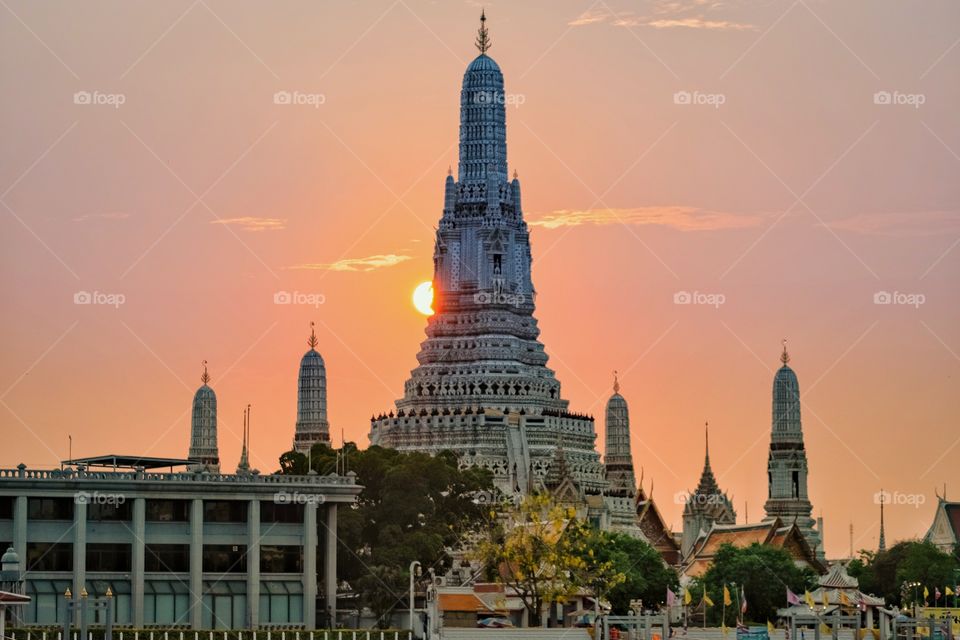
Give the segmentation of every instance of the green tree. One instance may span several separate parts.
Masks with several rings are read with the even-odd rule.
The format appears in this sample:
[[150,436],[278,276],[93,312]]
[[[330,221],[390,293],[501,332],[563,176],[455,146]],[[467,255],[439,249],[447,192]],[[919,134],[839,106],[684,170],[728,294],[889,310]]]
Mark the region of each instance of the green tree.
[[678,577],[674,569],[666,565],[658,551],[646,542],[626,534],[593,530],[586,542],[589,560],[599,566],[607,566],[609,571],[624,578],[614,583],[605,579],[603,572],[595,572],[597,579],[590,585],[598,596],[607,599],[610,603],[614,614],[623,615],[630,613],[630,600],[640,599],[646,607],[665,602],[667,588],[678,591]]
[[816,574],[811,568],[798,568],[789,553],[781,548],[755,543],[745,547],[736,547],[726,543],[719,548],[709,569],[690,589],[695,601],[705,588],[715,605],[708,608],[708,621],[719,625],[722,615],[723,589],[725,585],[730,589],[733,604],[726,607],[725,625],[733,626],[738,616],[738,591],[742,590],[749,604],[744,619],[760,623],[774,619],[777,608],[786,607],[786,588],[798,594],[813,587],[816,581]]
[[[956,586],[956,573],[960,568],[956,555],[940,551],[935,545],[926,541],[909,540],[900,542],[883,552],[877,553],[862,551],[860,558],[851,563],[850,574],[859,580],[861,591],[882,597],[890,604],[904,605],[923,604],[923,587],[927,586],[931,595],[938,586],[942,593],[947,585]],[[920,583],[916,588],[903,588],[908,583]]]
[[338,572],[340,580],[349,583],[363,604],[374,612],[381,627],[389,624],[389,612],[404,603],[408,592],[408,567],[413,560],[419,560],[425,571],[431,567],[441,574],[447,569],[450,561],[445,549],[457,547],[463,538],[478,530],[486,522],[488,507],[477,497],[488,498],[494,494],[491,473],[479,468],[460,469],[455,455],[446,451],[435,456],[417,453],[406,453],[374,446],[362,451],[348,442],[341,450],[335,450],[324,444],[314,445],[309,456],[293,451],[280,456],[281,473],[304,474],[310,468],[320,475],[349,472],[356,473],[356,480],[363,488],[356,503],[338,513]]

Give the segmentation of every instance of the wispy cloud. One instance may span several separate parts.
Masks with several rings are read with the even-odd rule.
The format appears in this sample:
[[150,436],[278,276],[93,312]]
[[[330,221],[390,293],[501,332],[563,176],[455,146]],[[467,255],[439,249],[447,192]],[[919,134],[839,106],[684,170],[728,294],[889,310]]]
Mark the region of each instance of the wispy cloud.
[[212,220],[209,224],[215,224],[230,225],[239,227],[246,231],[255,232],[271,230],[281,230],[286,228],[286,219],[247,216],[241,217]]
[[380,254],[359,258],[345,258],[332,263],[308,263],[290,267],[290,269],[315,270],[351,272],[368,272],[379,268],[390,267],[411,259],[410,255],[384,254]]
[[684,231],[701,231],[748,228],[760,225],[766,220],[766,216],[759,214],[742,214],[714,211],[685,206],[651,206],[646,207],[614,209],[562,210],[536,217],[528,222],[532,226],[539,226],[549,229],[564,227],[590,225],[599,226],[616,224],[665,226]]
[[123,212],[103,212],[101,213],[93,213],[85,214],[72,219],[75,222],[85,222],[93,220],[116,220],[129,218],[131,214]]
[[916,237],[960,233],[960,211],[920,211],[918,212],[895,212],[854,215],[848,218],[827,222],[822,225],[837,231],[846,231],[870,235]]
[[620,12],[588,10],[568,22],[569,27],[582,26],[604,23],[619,27],[648,27],[658,29],[684,28],[689,29],[720,30],[757,30],[755,25],[721,18],[709,15],[725,8],[726,4],[722,2],[709,0],[663,0],[654,4],[651,16],[639,15],[631,11]]

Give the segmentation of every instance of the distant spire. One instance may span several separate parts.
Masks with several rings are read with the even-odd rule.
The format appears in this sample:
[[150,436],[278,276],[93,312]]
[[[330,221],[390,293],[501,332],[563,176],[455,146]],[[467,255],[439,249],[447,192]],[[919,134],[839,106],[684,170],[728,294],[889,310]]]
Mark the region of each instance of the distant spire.
[[311,349],[316,349],[317,345],[318,345],[318,341],[315,335],[314,324],[313,320],[310,322],[311,330],[311,335],[308,340],[308,344]]
[[787,340],[785,337],[782,341],[783,349],[780,359],[783,365],[787,365],[787,363],[791,360],[787,350]]
[[613,373],[614,375],[614,380],[613,389],[615,394],[619,394],[620,388],[620,387],[618,379],[618,373],[615,369]]
[[452,165],[449,165],[448,168],[448,176],[452,177],[453,174],[452,169]]
[[518,175],[519,175],[517,170],[515,169],[513,173],[513,179],[518,179]]
[[203,373],[201,379],[204,385],[207,385],[211,378],[210,377],[207,370],[207,362],[205,359],[202,364],[203,364]]
[[478,36],[476,40],[475,45],[483,56],[486,52],[491,46],[488,31],[485,25],[486,19],[485,14],[485,10],[482,10],[481,17],[481,25],[478,31]]
[[709,423],[707,420],[705,423],[705,469],[709,468],[710,465],[709,460]]
[[237,471],[238,474],[243,474],[250,471],[250,467],[248,457],[248,448],[250,421],[250,415],[251,405],[248,404],[244,412],[244,417],[243,438],[241,456]]
[[885,494],[881,488],[880,495],[880,528],[878,548],[878,552],[884,552],[886,549],[885,534],[884,511]]

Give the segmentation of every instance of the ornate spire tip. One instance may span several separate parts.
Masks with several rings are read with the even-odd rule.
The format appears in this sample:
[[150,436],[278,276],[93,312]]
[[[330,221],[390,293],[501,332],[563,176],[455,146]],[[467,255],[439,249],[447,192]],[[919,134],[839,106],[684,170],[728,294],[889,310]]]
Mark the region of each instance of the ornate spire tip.
[[615,394],[619,394],[620,388],[620,386],[618,378],[618,373],[615,369],[613,373],[614,375],[614,382],[613,389]]
[[314,324],[312,320],[310,324],[311,328],[311,334],[308,340],[308,344],[311,349],[316,349],[317,345],[318,345],[318,341],[315,335]]
[[482,10],[481,17],[481,25],[478,31],[478,36],[476,40],[475,45],[483,56],[486,52],[491,46],[488,31],[485,25],[486,19],[485,14],[485,10]]
[[207,370],[207,362],[205,359],[202,364],[203,364],[203,373],[201,379],[204,385],[208,384],[211,378],[210,377]]
[[787,365],[790,360],[790,357],[787,350],[787,339],[785,338],[782,340],[783,350],[780,358],[783,365]]

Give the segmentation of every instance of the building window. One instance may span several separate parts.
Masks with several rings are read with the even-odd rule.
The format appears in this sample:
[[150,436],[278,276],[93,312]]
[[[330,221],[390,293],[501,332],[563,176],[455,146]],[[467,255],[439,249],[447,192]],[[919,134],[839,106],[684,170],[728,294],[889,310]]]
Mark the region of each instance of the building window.
[[120,521],[129,522],[131,519],[131,503],[123,499],[118,501],[102,502],[94,501],[88,502],[87,511],[87,517],[88,521]]
[[49,543],[27,542],[27,561],[26,565],[27,571],[53,571],[70,572],[73,568],[73,552],[71,543]]
[[188,585],[184,582],[176,580],[167,581],[159,580],[147,580],[144,584],[144,624],[149,625],[172,625],[189,624],[190,599]]
[[269,524],[280,523],[294,523],[299,524],[304,521],[304,505],[300,504],[282,503],[263,501],[260,508],[260,522]]
[[303,603],[302,582],[298,581],[261,581],[259,615],[261,624],[303,624]]
[[14,496],[0,496],[0,520],[12,520],[14,511]]
[[237,580],[204,581],[203,588],[202,629],[243,629],[246,625],[246,582]]
[[178,572],[185,573],[190,571],[190,546],[186,544],[146,544],[145,549],[145,572]]
[[105,543],[88,543],[86,549],[86,570],[92,572],[130,572],[132,567],[131,556],[131,544]]
[[32,520],[73,520],[74,514],[74,500],[71,498],[28,498],[28,518]]
[[260,550],[260,571],[264,573],[302,573],[302,547],[295,545],[261,545]]
[[161,500],[147,499],[145,505],[145,520],[151,522],[189,522],[190,504],[188,500]]
[[235,523],[245,523],[247,520],[247,502],[238,500],[204,500],[204,522]]
[[203,561],[202,568],[204,572],[219,573],[246,573],[246,545],[203,545]]

